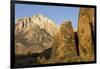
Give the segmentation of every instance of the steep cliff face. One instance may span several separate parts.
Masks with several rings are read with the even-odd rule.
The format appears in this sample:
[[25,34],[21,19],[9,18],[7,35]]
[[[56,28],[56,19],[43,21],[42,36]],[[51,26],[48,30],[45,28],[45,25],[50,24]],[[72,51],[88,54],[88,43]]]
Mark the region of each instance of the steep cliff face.
[[95,17],[94,19],[94,9],[92,8],[80,8],[79,20],[78,25],[78,31],[79,45],[79,50],[80,56],[83,62],[84,61],[90,61],[94,60],[94,44],[93,46],[94,43],[93,38],[95,37],[93,31],[94,33],[94,27],[95,29],[94,24],[95,24],[94,21]]
[[33,17],[29,18],[23,18],[16,20],[15,35],[15,51],[16,55],[25,55],[29,54],[40,53],[47,49],[52,47],[54,42],[54,38],[53,38],[55,33],[56,33],[57,28],[54,24],[54,22],[47,18],[42,15],[34,15]]

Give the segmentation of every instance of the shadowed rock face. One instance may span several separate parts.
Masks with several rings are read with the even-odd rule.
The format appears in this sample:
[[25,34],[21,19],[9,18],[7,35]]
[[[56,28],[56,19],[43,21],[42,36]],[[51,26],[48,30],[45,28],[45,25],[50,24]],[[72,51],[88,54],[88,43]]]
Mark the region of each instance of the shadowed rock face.
[[94,21],[94,9],[92,8],[80,8],[79,21],[78,26],[78,30],[79,44],[79,50],[80,56],[83,62],[84,61],[93,61],[94,59],[94,46],[93,44],[94,40],[93,42],[94,35],[93,31],[94,33],[94,27],[95,29],[94,24],[95,24]]

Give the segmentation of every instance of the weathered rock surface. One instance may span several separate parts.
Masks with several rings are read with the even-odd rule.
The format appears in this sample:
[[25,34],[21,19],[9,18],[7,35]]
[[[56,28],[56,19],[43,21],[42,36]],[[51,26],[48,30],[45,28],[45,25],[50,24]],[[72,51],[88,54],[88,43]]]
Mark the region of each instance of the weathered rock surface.
[[[54,36],[56,32],[54,32],[58,30],[58,29],[54,22],[54,21],[51,20],[45,16],[41,14],[37,14],[33,16],[28,18],[27,17],[25,18],[17,19],[16,21],[17,25],[21,23],[21,22],[25,24],[27,26],[29,25],[27,23],[31,22],[37,24],[41,29],[45,29],[46,33],[47,32],[52,36]],[[19,25],[20,29],[22,28],[20,27]]]
[[55,64],[55,62],[57,63],[61,62],[59,63],[70,62],[74,62],[72,59],[75,57],[79,56],[78,55],[76,50],[75,41],[73,28],[70,21],[66,22],[68,21],[66,21],[62,23],[60,27],[60,31],[56,34],[55,38],[55,42],[54,46],[52,50],[51,57],[52,60]]
[[45,31],[46,31],[52,36],[53,36],[57,33],[55,32],[59,30],[58,29],[54,22],[54,21],[51,20],[41,14],[36,14],[38,15],[33,15],[35,16],[31,17],[32,21],[33,22],[39,25],[40,28],[45,29]]
[[94,59],[94,45],[93,47],[94,40],[93,42],[94,34],[93,36],[94,33],[93,32],[95,28],[94,25],[95,24],[94,21],[95,17],[94,19],[94,9],[92,8],[80,8],[79,20],[78,27],[78,31],[79,45],[79,50],[80,56],[82,61],[93,61]]
[[57,28],[54,24],[53,21],[52,21],[48,19],[42,15],[34,15],[33,17],[29,18],[24,18],[16,20],[15,36],[15,53],[18,55],[25,55],[29,54],[40,53],[47,49],[52,47],[54,42],[54,38],[53,38],[55,33],[56,33]]

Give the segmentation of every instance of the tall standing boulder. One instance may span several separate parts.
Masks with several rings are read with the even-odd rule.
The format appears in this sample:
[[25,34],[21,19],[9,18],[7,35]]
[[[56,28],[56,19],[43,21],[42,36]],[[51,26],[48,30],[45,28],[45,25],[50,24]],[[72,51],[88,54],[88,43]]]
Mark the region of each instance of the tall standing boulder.
[[79,49],[80,57],[82,61],[93,61],[94,59],[94,47],[93,42],[94,34],[93,36],[94,27],[94,23],[95,25],[94,20],[94,9],[92,8],[80,8],[79,18],[78,27],[78,31],[79,45]]

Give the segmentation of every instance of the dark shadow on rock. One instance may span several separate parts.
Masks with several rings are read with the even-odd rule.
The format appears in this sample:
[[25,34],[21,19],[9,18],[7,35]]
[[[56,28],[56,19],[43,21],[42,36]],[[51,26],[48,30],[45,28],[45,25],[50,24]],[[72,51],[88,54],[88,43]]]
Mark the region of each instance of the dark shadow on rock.
[[77,32],[74,32],[75,41],[76,49],[78,55],[79,57],[79,40]]
[[33,55],[21,56],[16,56],[15,61],[15,67],[19,68],[22,67],[26,67],[24,66],[28,67],[26,66],[31,66],[35,65],[36,61],[37,54],[31,54]]
[[40,58],[45,57],[45,59],[49,59],[50,57],[51,52],[52,48],[50,48],[41,53],[39,55]]
[[96,44],[96,23],[94,26],[94,47]]
[[92,23],[89,23],[91,31],[91,34],[92,42],[94,45],[94,37],[95,39],[94,35]]
[[22,55],[16,56],[15,61],[15,68],[19,68],[28,67],[40,64],[38,62],[38,61],[37,57],[41,57],[39,58],[45,57],[45,59],[49,59],[51,50],[51,49],[52,48],[48,49],[43,52],[38,54],[34,54],[23,56]]

